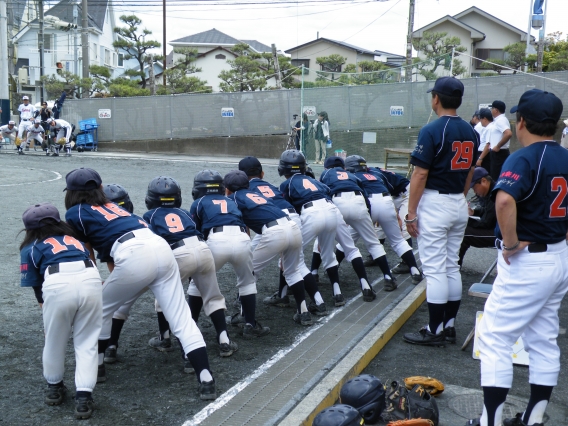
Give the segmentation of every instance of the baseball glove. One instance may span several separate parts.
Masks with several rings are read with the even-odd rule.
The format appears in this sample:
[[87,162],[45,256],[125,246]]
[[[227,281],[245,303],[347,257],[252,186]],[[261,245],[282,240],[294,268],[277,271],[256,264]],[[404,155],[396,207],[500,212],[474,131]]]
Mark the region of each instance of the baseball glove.
[[434,424],[431,420],[418,418],[418,419],[401,420],[387,423],[387,426],[434,426]]
[[60,138],[57,141],[58,144],[60,145],[64,145],[66,142],[66,138],[64,137]]
[[440,381],[436,379],[431,377],[421,376],[412,376],[404,379],[404,382],[407,389],[410,390],[416,385],[422,386],[430,395],[435,396],[440,394],[445,390],[444,385]]
[[396,422],[396,421],[423,420],[427,419],[431,420],[434,426],[437,426],[439,421],[439,411],[435,400],[422,386],[416,385],[409,391],[406,386],[394,381],[391,385],[387,398],[387,406],[382,416],[385,421]]
[[15,144],[18,148],[21,145],[22,141],[22,139],[18,137],[17,136],[15,140]]

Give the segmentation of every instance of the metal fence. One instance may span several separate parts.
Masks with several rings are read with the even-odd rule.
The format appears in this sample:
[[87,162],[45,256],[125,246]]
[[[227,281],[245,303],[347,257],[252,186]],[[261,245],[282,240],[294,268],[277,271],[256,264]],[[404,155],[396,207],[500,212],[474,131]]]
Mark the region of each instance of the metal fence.
[[[84,119],[96,117],[99,124],[99,141],[184,139],[214,136],[245,136],[275,134],[283,134],[289,131],[292,115],[301,111],[301,105],[315,107],[316,111],[327,111],[332,131],[371,131],[379,129],[421,127],[431,118],[430,95],[425,91],[434,85],[432,81],[304,89],[294,90],[181,95],[125,98],[99,98],[68,100],[65,104],[62,117],[75,124]],[[496,99],[503,100],[509,107],[515,105],[524,91],[534,88],[550,91],[568,103],[568,71],[535,75],[516,75],[463,79],[465,94],[462,106],[459,110],[464,118],[469,118],[479,105],[489,103]],[[222,108],[234,108],[234,118],[221,117]],[[110,118],[99,118],[99,110],[110,110]]]

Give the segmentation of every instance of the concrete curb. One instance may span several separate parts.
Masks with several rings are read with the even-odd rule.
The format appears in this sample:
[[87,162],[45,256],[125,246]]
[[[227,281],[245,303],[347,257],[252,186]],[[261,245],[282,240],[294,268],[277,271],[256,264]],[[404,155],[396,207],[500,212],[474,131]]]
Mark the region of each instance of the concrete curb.
[[331,370],[326,376],[279,424],[283,426],[311,425],[315,415],[324,408],[333,405],[338,398],[341,387],[347,380],[361,373],[396,333],[425,300],[426,296],[426,281],[423,280],[381,321],[354,347],[352,351]]

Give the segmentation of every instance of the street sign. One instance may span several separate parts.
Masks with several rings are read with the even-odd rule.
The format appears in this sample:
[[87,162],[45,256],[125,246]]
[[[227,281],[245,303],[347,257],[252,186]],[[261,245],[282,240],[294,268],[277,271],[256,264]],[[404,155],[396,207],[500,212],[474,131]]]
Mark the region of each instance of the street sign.
[[314,117],[317,115],[317,111],[315,106],[304,106],[303,109],[303,113],[304,113],[309,117]]
[[402,106],[391,106],[390,109],[390,116],[403,116],[404,114],[404,107]]
[[225,118],[234,118],[234,108],[222,108],[221,111],[222,117]]
[[98,112],[98,118],[101,119],[110,119],[111,117],[111,109],[99,109]]

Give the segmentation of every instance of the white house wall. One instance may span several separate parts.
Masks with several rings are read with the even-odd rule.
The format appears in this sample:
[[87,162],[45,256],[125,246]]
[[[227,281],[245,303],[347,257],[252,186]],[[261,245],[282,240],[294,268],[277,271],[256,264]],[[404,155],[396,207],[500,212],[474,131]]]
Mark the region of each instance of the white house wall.
[[[219,86],[222,81],[218,76],[223,70],[229,71],[232,67],[227,62],[227,60],[231,60],[235,57],[223,50],[217,50],[205,56],[199,58],[194,62],[195,66],[202,69],[202,71],[193,75],[203,80],[207,80],[207,85],[212,87],[213,92],[219,92],[220,90]],[[215,59],[215,56],[220,54],[224,55],[227,59]]]

